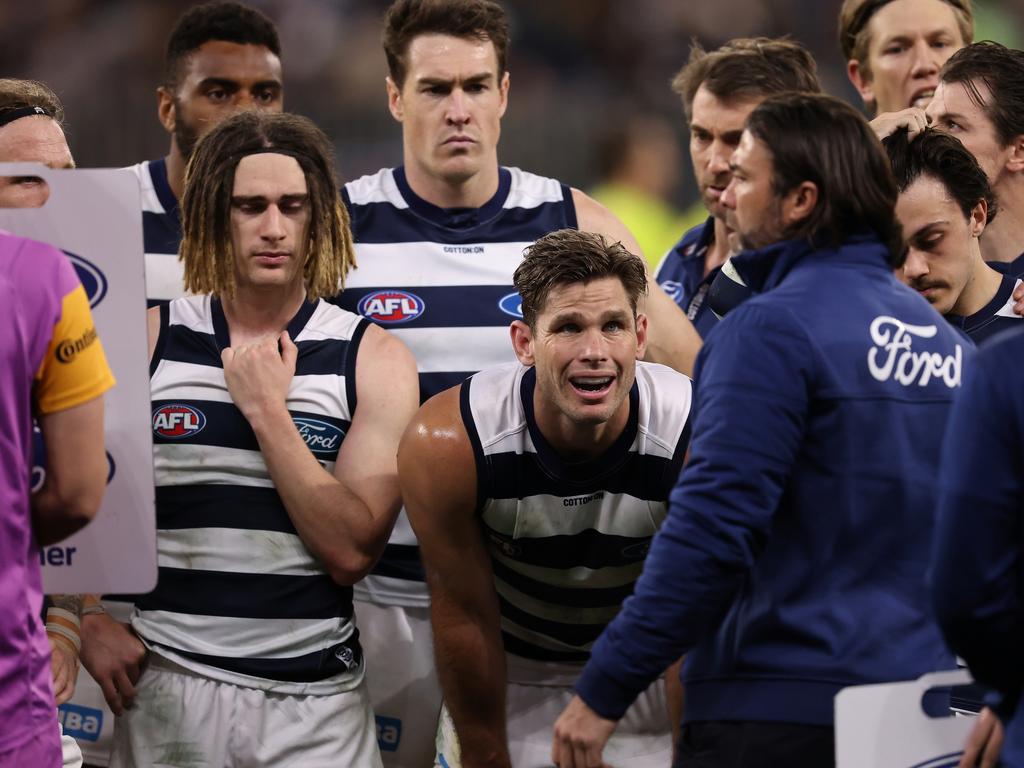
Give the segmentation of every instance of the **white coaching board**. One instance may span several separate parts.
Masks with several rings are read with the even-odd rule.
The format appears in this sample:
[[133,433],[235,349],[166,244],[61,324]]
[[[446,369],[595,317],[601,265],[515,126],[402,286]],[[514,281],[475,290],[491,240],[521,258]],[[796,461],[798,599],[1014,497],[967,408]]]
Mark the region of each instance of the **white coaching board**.
[[[141,203],[137,177],[128,169],[51,170],[34,164],[0,164],[0,176],[40,176],[50,185],[50,199],[39,209],[0,208],[0,230],[52,244],[68,254],[89,297],[96,328],[118,384],[105,395],[105,435],[110,473],[106,493],[98,515],[86,528],[57,545],[41,550],[45,593],[144,593],[154,588],[157,576],[154,487],[150,425],[150,401]],[[33,483],[43,481],[37,470]]]

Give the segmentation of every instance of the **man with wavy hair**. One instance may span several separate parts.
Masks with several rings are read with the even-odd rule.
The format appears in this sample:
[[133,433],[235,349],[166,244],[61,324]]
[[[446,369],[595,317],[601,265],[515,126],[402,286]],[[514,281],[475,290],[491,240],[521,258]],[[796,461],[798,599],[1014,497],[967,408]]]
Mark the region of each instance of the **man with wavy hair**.
[[135,703],[117,721],[111,765],[141,765],[193,760],[221,766],[237,761],[263,765],[380,765],[374,726],[363,681],[363,658],[352,611],[351,585],[367,572],[384,546],[399,507],[396,461],[397,442],[417,403],[415,364],[398,339],[322,299],[335,294],[352,262],[352,245],[327,137],[306,118],[249,111],[229,119],[201,139],[190,162],[183,201],[182,257],[189,296],[149,311],[159,574],[157,589],[137,600],[130,627],[103,616],[106,632],[137,636],[139,660],[130,670],[125,695],[135,694]]

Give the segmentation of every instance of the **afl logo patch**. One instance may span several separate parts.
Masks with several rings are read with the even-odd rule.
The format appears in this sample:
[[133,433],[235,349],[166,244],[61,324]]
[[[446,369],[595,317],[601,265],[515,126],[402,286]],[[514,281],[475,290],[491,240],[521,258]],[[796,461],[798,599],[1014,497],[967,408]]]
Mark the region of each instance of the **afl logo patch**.
[[515,318],[519,319],[523,319],[522,308],[522,300],[519,294],[517,293],[511,293],[505,296],[499,301],[498,305],[502,312]]
[[169,404],[160,407],[153,412],[153,429],[156,434],[167,439],[179,439],[193,436],[202,430],[206,424],[206,417],[202,412],[190,406],[182,404]]
[[63,252],[70,261],[82,285],[89,302],[90,308],[95,308],[103,299],[107,292],[107,281],[101,270],[90,262],[79,255],[64,250]]
[[343,430],[327,422],[305,417],[293,417],[293,421],[308,448],[315,454],[327,454],[332,455],[336,453],[345,434]]
[[412,293],[396,290],[387,290],[372,293],[363,298],[360,302],[357,309],[359,314],[371,320],[382,323],[389,324],[405,323],[415,319],[423,314],[425,307],[423,300]]

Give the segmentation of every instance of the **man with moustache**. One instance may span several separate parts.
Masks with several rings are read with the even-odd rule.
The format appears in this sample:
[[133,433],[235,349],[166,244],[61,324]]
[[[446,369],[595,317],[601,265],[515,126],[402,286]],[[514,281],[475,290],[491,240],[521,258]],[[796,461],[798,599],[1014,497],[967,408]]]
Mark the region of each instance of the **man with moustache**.
[[657,269],[657,281],[685,312],[701,337],[705,336],[718,321],[707,300],[710,287],[730,252],[729,234],[721,194],[730,181],[729,162],[749,113],[767,96],[787,91],[820,92],[815,65],[810,52],[793,41],[752,38],[732,40],[710,54],[696,44],[692,48],[689,61],[673,79],[673,89],[682,96],[684,112],[690,132],[690,155],[702,200],[710,215],[705,222],[689,230],[667,254]]
[[182,266],[177,257],[181,236],[179,201],[183,193],[185,169],[197,139],[226,118],[245,108],[280,112],[283,106],[283,91],[278,33],[272,21],[258,11],[234,2],[213,2],[193,7],[183,14],[170,34],[166,49],[164,82],[157,90],[159,120],[171,138],[167,156],[133,165],[142,189],[147,295],[151,305],[183,296]]
[[1024,329],[1021,317],[1013,312],[1013,292],[1022,280],[999,272],[982,260],[980,239],[997,214],[996,201],[985,174],[969,151],[955,137],[929,128],[909,139],[907,131],[900,131],[884,141],[900,193],[896,209],[908,246],[907,256],[899,275],[905,283],[919,292],[951,323],[962,330],[977,344],[1007,329]]
[[[768,98],[751,115],[731,161],[732,179],[724,194],[730,224],[747,250],[732,258],[736,271],[758,294],[741,305],[710,333],[697,361],[696,415],[689,459],[672,494],[669,515],[655,539],[634,593],[595,644],[571,703],[556,723],[552,759],[561,768],[601,765],[602,747],[630,703],[666,665],[685,651],[686,706],[676,766],[696,767],[834,766],[833,698],[844,686],[909,678],[955,665],[931,617],[926,582],[935,499],[933,486],[945,422],[970,344],[892,274],[902,264],[903,238],[894,210],[898,193],[884,153],[863,117],[845,103],[824,95],[790,94]],[[910,365],[899,357],[926,360],[925,366]]]

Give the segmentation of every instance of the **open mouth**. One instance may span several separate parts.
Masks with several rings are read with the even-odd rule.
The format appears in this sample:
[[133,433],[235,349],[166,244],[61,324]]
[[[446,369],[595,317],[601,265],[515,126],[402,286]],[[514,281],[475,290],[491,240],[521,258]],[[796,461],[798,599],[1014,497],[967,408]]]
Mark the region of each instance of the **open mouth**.
[[569,378],[569,382],[576,391],[586,396],[598,396],[602,395],[608,391],[615,377],[610,376],[594,377],[577,376]]
[[935,88],[929,89],[917,92],[913,95],[910,106],[925,109],[930,103],[934,95]]

